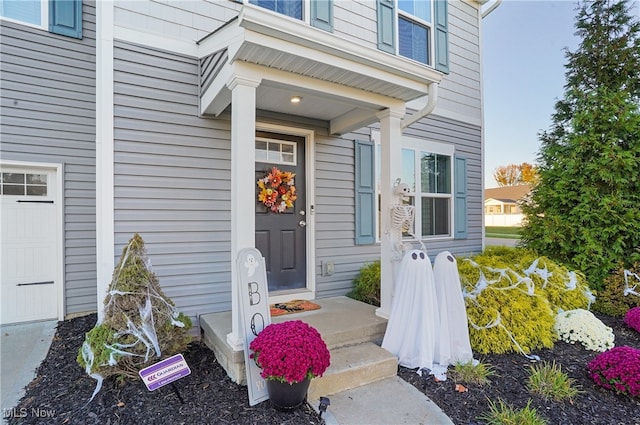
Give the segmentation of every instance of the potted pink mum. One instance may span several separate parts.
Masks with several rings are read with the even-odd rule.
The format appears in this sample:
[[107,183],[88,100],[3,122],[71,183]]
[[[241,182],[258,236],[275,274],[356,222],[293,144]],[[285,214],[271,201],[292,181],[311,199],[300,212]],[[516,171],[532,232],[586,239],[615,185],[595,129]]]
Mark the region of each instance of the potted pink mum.
[[[267,382],[267,387],[270,398],[275,407],[284,410],[291,410],[300,406],[304,401],[311,379],[322,376],[330,364],[330,353],[318,330],[299,320],[271,324],[264,328],[250,344],[249,348],[253,352],[250,356],[262,370],[261,375]],[[289,396],[292,391],[296,396]]]

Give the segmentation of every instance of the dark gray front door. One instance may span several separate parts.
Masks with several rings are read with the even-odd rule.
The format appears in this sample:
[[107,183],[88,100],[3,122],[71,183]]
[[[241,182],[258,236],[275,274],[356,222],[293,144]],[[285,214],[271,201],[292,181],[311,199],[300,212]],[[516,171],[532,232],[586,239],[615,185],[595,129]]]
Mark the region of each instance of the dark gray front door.
[[259,189],[256,184],[256,198],[257,202],[255,227],[256,231],[255,237],[256,245],[265,258],[268,286],[270,292],[306,288],[306,218],[305,183],[305,141],[303,137],[263,132],[256,132],[256,182],[264,177],[276,166],[281,172],[295,172],[294,184],[297,198],[292,207],[280,212],[273,212],[258,200]]

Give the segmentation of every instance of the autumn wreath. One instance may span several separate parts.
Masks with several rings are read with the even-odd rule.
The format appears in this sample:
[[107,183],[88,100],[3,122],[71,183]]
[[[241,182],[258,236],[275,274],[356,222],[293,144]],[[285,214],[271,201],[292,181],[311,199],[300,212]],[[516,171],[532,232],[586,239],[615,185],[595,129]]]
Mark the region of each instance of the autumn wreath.
[[282,213],[288,208],[292,208],[296,199],[296,189],[294,185],[294,180],[295,174],[291,172],[284,172],[275,167],[263,178],[258,180],[257,184],[260,190],[257,199],[273,212]]

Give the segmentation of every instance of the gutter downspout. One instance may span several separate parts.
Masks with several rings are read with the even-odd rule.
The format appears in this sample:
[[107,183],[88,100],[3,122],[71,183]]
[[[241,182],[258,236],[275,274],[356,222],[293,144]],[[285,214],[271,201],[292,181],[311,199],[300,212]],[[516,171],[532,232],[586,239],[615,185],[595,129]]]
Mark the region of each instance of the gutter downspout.
[[422,109],[410,116],[406,117],[401,120],[401,129],[403,130],[409,126],[417,121],[433,112],[437,103],[438,97],[438,91],[439,83],[433,82],[429,83],[428,90],[428,100],[426,105]]
[[486,10],[481,13],[481,17],[484,18],[492,12],[501,4],[503,0],[497,0],[490,5]]

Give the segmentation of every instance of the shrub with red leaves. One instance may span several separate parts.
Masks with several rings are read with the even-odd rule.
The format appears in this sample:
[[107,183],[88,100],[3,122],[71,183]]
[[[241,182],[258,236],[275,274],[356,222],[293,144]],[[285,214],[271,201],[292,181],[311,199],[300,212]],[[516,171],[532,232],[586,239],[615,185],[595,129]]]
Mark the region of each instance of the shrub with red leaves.
[[640,332],[640,307],[635,307],[628,310],[624,318],[624,321],[628,326],[637,331]]
[[640,349],[633,348],[628,346],[615,347],[599,355],[588,364],[588,368],[591,378],[599,385],[605,388],[610,389],[618,393],[633,396],[640,396]]

